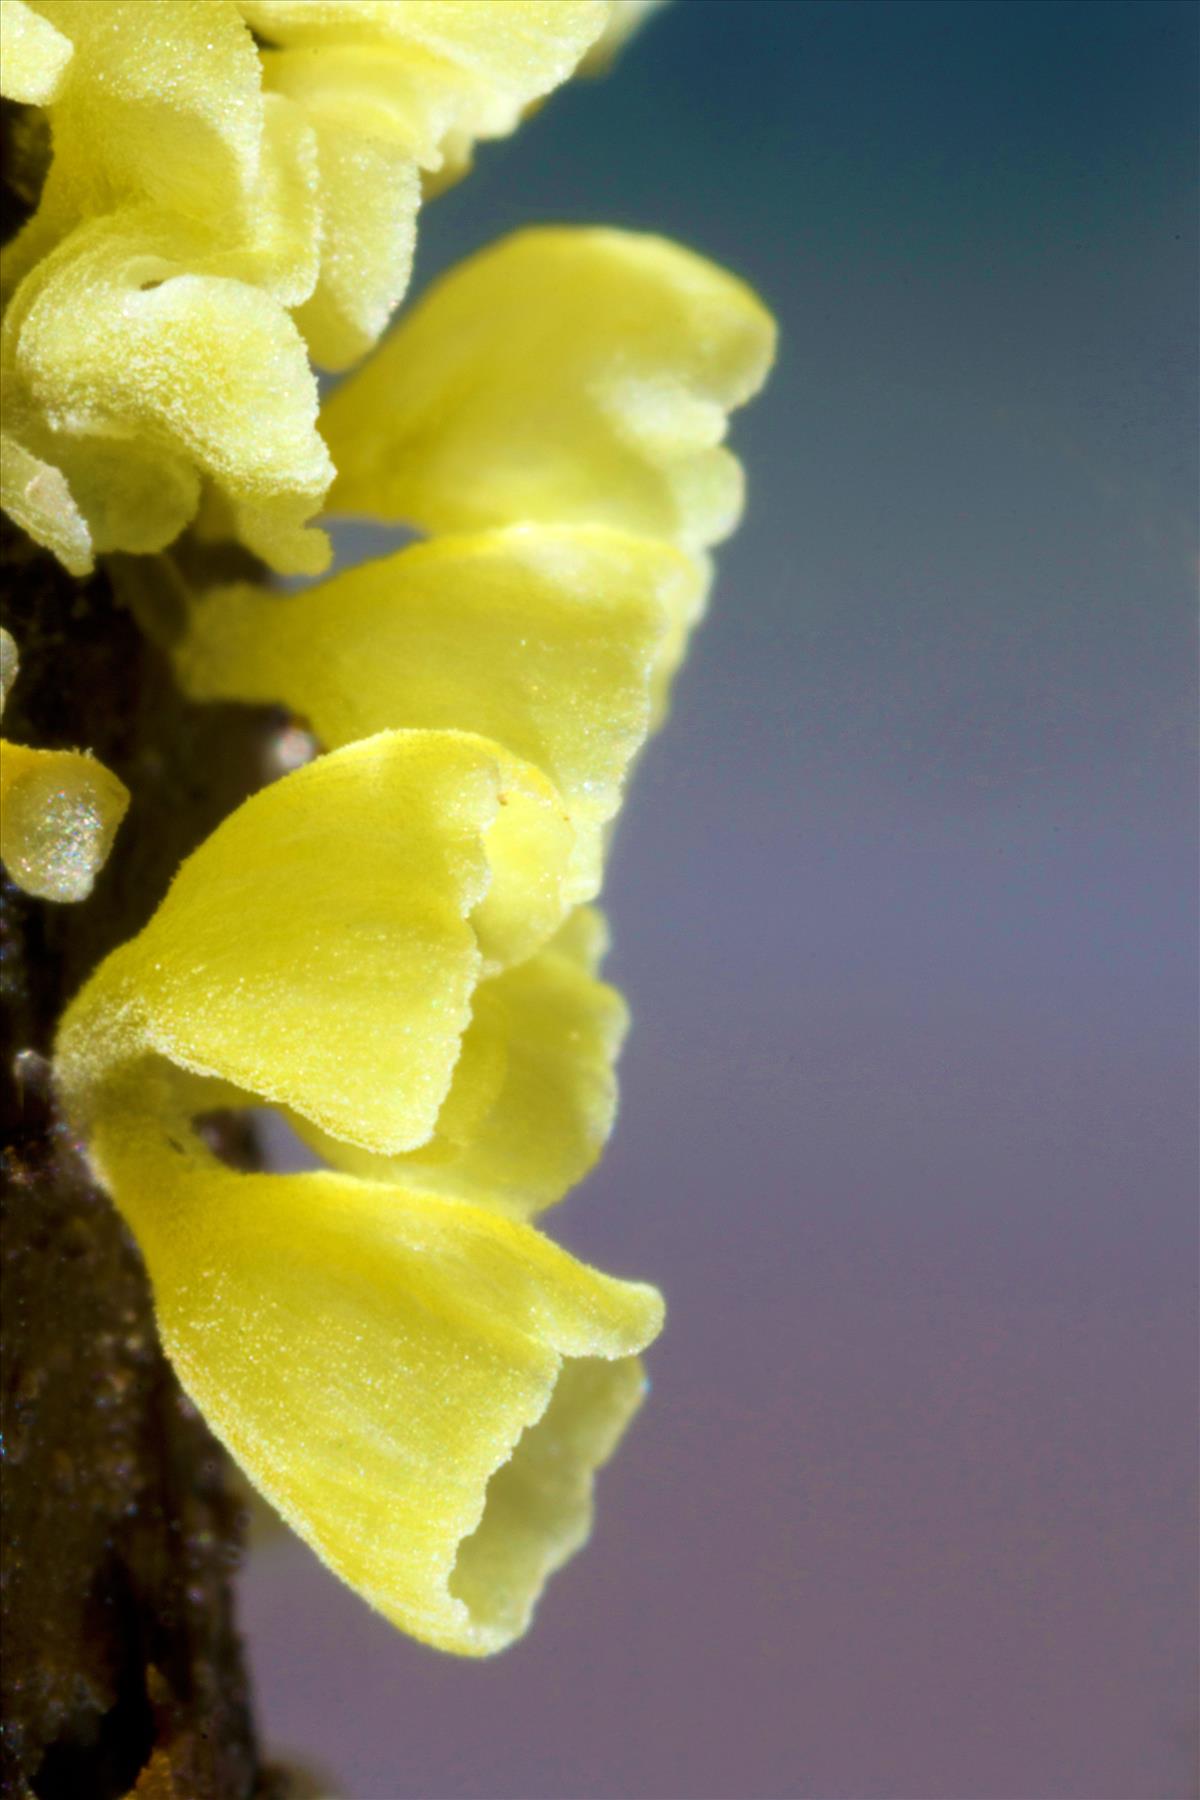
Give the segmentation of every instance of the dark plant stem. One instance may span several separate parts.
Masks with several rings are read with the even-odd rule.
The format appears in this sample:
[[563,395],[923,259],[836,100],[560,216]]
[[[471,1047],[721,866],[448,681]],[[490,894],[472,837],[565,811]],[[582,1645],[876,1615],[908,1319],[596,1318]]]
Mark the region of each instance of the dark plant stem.
[[[146,1276],[134,1241],[104,1193],[97,1188],[55,1098],[50,1065],[56,1024],[65,1004],[98,960],[148,919],[180,861],[266,775],[279,716],[264,709],[192,706],[175,689],[166,659],[124,604],[136,576],[138,613],[170,620],[170,588],[161,565],[149,559],[77,583],[6,524],[0,548],[5,624],[19,644],[20,674],[6,709],[4,735],[40,746],[89,748],[122,777],[134,797],[107,866],[87,902],[57,906],[27,897],[5,878],[0,906],[0,989],[4,1009],[0,1109],[5,1150],[2,1279],[4,1556],[0,1580],[2,1615],[3,1794],[48,1799],[231,1800],[284,1793],[283,1779],[259,1765],[245,1667],[232,1619],[231,1580],[243,1533],[240,1511],[226,1487],[223,1454],[181,1391],[158,1345]],[[221,1151],[235,1161],[253,1153],[246,1134],[227,1124]]]

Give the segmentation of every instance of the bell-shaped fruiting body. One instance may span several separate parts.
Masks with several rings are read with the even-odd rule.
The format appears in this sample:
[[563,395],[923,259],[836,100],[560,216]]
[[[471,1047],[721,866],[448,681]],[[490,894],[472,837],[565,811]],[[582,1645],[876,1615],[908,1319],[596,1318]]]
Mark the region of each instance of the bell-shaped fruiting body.
[[290,1107],[329,1135],[387,1155],[427,1143],[449,1088],[477,982],[531,955],[555,933],[581,894],[572,881],[573,833],[558,794],[544,776],[487,740],[458,732],[398,731],[379,734],[311,763],[249,798],[186,860],[148,927],[103,962],[66,1014],[59,1038],[60,1067],[75,1116],[86,1124],[87,1098],[106,1068],[152,1051],[193,1073],[219,1078],[262,1100]]
[[438,1648],[475,1656],[500,1650],[525,1629],[544,1581],[583,1543],[590,1529],[592,1472],[610,1455],[640,1400],[644,1384],[636,1355],[660,1330],[663,1304],[653,1288],[609,1278],[579,1263],[531,1229],[485,1209],[337,1174],[239,1176],[216,1161],[171,1112],[169,1070],[134,1066],[94,1097],[91,1143],[94,1163],[137,1235],[152,1280],[161,1337],[184,1387],[258,1488],[332,1569],[398,1626]]
[[758,391],[773,355],[774,323],[749,288],[716,266],[662,239],[620,231],[561,228],[523,231],[462,264],[434,285],[366,366],[341,385],[322,411],[322,427],[339,473],[331,498],[335,510],[379,514],[434,532],[471,531],[519,521],[601,525],[699,550],[730,533],[743,501],[740,465],[723,445],[728,413]]

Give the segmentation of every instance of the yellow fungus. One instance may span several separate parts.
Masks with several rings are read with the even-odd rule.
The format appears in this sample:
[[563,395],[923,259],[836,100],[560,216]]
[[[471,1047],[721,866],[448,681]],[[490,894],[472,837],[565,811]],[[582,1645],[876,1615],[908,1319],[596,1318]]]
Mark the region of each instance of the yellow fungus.
[[[589,1170],[612,1126],[625,1003],[597,974],[606,928],[589,906],[629,769],[661,712],[709,579],[706,549],[733,528],[741,502],[741,469],[723,445],[728,415],[759,387],[773,348],[770,316],[734,277],[664,240],[617,231],[538,230],[507,239],[442,280],[319,416],[310,359],[341,369],[371,349],[408,284],[418,205],[579,66],[600,67],[653,0],[37,0],[2,0],[5,93],[47,108],[54,153],[37,212],[3,256],[4,509],[77,575],[105,551],[157,552],[185,529],[238,538],[279,573],[319,573],[329,542],[313,525],[337,468],[336,505],[407,521],[435,537],[287,598],[244,584],[196,597],[173,655],[193,696],[284,702],[326,751],[250,798],[188,858],[149,924],[97,967],[59,1024],[56,1079],[97,1173],[136,1232],[153,1282],[161,1336],[187,1390],[259,1488],[340,1576],[414,1636],[466,1655],[496,1651],[524,1629],[544,1580],[587,1535],[592,1478],[636,1409],[643,1386],[637,1356],[662,1323],[657,1293],[586,1269],[527,1224]],[[33,891],[73,899],[88,891],[129,795],[87,754],[2,746],[4,862]],[[235,1174],[202,1145],[193,1122],[208,1109],[278,1106],[331,1167],[299,1176]],[[0,638],[0,688],[16,663]]]
[[[263,1494],[338,1574],[398,1625],[430,1643],[468,1656],[492,1653],[524,1631],[544,1581],[587,1538],[593,1473],[615,1446],[642,1395],[638,1354],[661,1327],[658,1293],[587,1269],[513,1217],[553,1197],[591,1161],[612,1117],[612,1061],[625,1022],[620,1000],[593,978],[604,927],[586,912],[563,924],[570,835],[550,784],[496,745],[461,732],[388,732],[323,757],[253,796],[188,860],[144,933],[107,957],[66,1013],[55,1052],[58,1080],[71,1117],[86,1131],[92,1164],[135,1230],[153,1282],[160,1333],[184,1386]],[[249,1176],[226,1169],[194,1136],[191,1119],[211,1106],[272,1100],[339,1139],[332,1153],[418,1151],[363,1178],[345,1172]]]
[[339,473],[330,499],[335,510],[373,513],[438,532],[473,530],[515,522],[601,524],[697,549],[728,535],[740,515],[741,468],[722,444],[728,412],[758,391],[773,353],[774,326],[751,290],[721,269],[662,239],[620,231],[562,228],[524,231],[473,257],[436,283],[369,362],[341,385],[322,411],[322,429]]
[[592,0],[463,0],[381,6],[248,3],[242,11],[275,47],[262,56],[265,85],[295,102],[318,135],[324,217],[321,275],[315,292],[296,316],[318,364],[342,369],[373,346],[408,284],[422,176],[445,170],[448,155],[460,173],[475,139],[503,135],[515,128],[526,106],[566,78],[605,22],[603,9]]
[[123,783],[99,761],[83,752],[31,748],[4,740],[0,744],[0,856],[12,880],[33,896],[59,902],[75,902],[88,898],[131,798]]
[[0,10],[0,94],[18,103],[45,105],[56,96],[72,54],[72,45],[47,18],[41,16],[24,0],[3,0]]
[[309,764],[251,797],[186,860],[149,926],[103,962],[65,1016],[59,1051],[68,1091],[79,1092],[79,1111],[104,1068],[152,1049],[185,1069],[231,1082],[264,1100],[291,1107],[333,1136],[388,1154],[418,1147],[430,1138],[450,1082],[477,981],[531,954],[554,934],[578,896],[570,884],[572,834],[559,797],[542,775],[487,741],[461,732],[385,732]]
[[273,45],[319,48],[353,45],[386,47],[407,56],[436,95],[451,80],[464,88],[463,108],[470,104],[474,132],[493,136],[513,128],[530,99],[564,80],[608,25],[608,0],[400,0],[253,0],[238,0],[240,11],[264,40]]
[[[467,159],[472,142],[513,130],[527,106],[565,78],[606,25],[606,0],[404,0],[401,5],[237,4],[227,0],[57,0],[4,0],[5,58],[12,95],[48,104],[54,151],[37,212],[4,252],[0,274],[8,301],[0,360],[10,435],[2,504],[74,573],[88,573],[97,550],[160,550],[195,518],[237,535],[279,573],[317,573],[329,558],[326,538],[309,526],[334,472],[315,428],[315,390],[306,355],[343,368],[375,342],[408,283],[422,175]],[[249,24],[275,47],[259,54]]]
[[416,239],[416,217],[421,198],[418,167],[405,149],[398,150],[376,130],[364,130],[361,114],[352,122],[340,120],[334,105],[311,97],[304,108],[318,146],[323,213],[319,280],[295,317],[316,363],[330,369],[345,368],[377,341],[408,286]]
[[439,1648],[469,1655],[494,1653],[525,1629],[544,1581],[588,1536],[593,1472],[610,1454],[642,1397],[643,1382],[636,1356],[661,1328],[662,1301],[653,1288],[606,1277],[576,1261],[530,1228],[483,1209],[339,1174],[239,1175],[221,1165],[191,1137],[185,1114],[172,1108],[170,1072],[153,1065],[131,1067],[96,1096],[91,1143],[94,1164],[135,1230],[153,1283],[159,1330],[184,1387],[264,1495],[331,1568],[394,1623]]
[[15,424],[33,453],[63,466],[76,499],[92,498],[91,529],[96,548],[158,549],[175,537],[197,509],[200,475],[207,476],[227,498],[243,540],[281,571],[317,572],[329,558],[324,533],[305,528],[333,473],[316,427],[317,390],[298,331],[280,304],[248,282],[185,272],[178,223],[144,211],[95,221],[77,229],[28,276],[6,311],[0,349]]
[[590,1171],[611,1131],[616,1107],[615,1065],[628,1025],[628,1010],[617,991],[595,977],[608,935],[601,916],[581,908],[544,950],[520,965],[480,984],[473,997],[471,1020],[434,1135],[420,1150],[389,1159],[330,1139],[295,1117],[300,1134],[333,1165],[348,1172],[469,1201],[525,1219],[558,1200]]
[[[0,739],[0,857],[12,881],[37,898],[60,902],[76,902],[89,897],[131,798],[123,782],[94,757],[80,751],[37,749]],[[9,632],[0,628],[0,715],[20,670],[17,644]]]
[[7,255],[22,271],[30,265],[30,242],[43,254],[78,222],[131,205],[150,204],[181,218],[204,222],[223,216],[234,235],[243,224],[258,172],[263,111],[257,54],[234,6],[225,0],[172,0],[149,9],[141,0],[39,0],[38,13],[74,48],[68,75],[51,110],[55,154],[38,213]]
[[149,9],[137,0],[39,0],[39,10],[73,45],[69,75],[48,111],[54,151],[36,212],[0,257],[5,296],[80,224],[107,216],[117,225],[125,213],[147,207],[183,227],[235,242],[264,224],[250,205],[260,166],[264,114],[257,54],[231,0],[172,0]]
[[390,726],[458,727],[493,738],[549,776],[563,796],[586,856],[598,867],[601,829],[616,812],[626,774],[646,735],[700,599],[701,577],[693,560],[668,546],[595,528],[530,526],[420,544],[345,572],[291,597],[244,583],[199,600],[175,661],[186,688],[197,697],[283,702],[308,720],[321,743],[332,749]]

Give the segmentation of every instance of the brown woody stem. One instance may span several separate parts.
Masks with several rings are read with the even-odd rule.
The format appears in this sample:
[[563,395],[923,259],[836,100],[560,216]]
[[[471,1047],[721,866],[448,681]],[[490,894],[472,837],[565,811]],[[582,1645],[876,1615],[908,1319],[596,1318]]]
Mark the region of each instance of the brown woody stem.
[[[2,1570],[3,1794],[97,1800],[134,1793],[142,1800],[229,1800],[284,1793],[283,1778],[261,1768],[250,1714],[246,1671],[232,1616],[231,1580],[243,1533],[239,1507],[226,1488],[222,1452],[183,1395],[158,1346],[147,1280],[135,1243],[105,1195],[92,1183],[77,1143],[56,1108],[49,1061],[61,1009],[97,961],[146,922],[180,860],[266,775],[279,717],[265,709],[193,706],[176,690],[165,659],[119,596],[137,586],[139,607],[169,618],[170,588],[163,565],[151,560],[76,582],[5,523],[0,548],[5,624],[18,643],[21,669],[5,713],[5,735],[36,745],[92,749],[130,787],[133,802],[91,899],[73,906],[32,900],[4,878],[0,910],[0,982],[5,1020],[0,1061],[0,1114],[5,1148],[2,1279],[4,1556]],[[253,1150],[230,1124],[221,1151],[235,1159]]]

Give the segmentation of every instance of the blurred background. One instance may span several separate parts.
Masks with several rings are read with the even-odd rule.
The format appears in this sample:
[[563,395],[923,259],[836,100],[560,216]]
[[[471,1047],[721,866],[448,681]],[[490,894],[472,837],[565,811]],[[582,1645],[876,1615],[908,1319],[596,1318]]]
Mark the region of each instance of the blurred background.
[[571,85],[423,217],[417,286],[470,250],[530,220],[604,221],[676,236],[747,276],[780,316],[784,347],[771,387],[733,428],[751,483],[745,526],[722,554],[715,603],[625,812],[606,898],[616,934],[611,970],[635,1009],[617,1135],[599,1172],[551,1221],[555,1235],[608,1270],[656,1279],[670,1300],[648,1405],[600,1484],[593,1545],[551,1584],[530,1638],[492,1664],[450,1661],[395,1634],[287,1535],[261,1546],[242,1576],[242,1601],[268,1743],[325,1771],[321,1789],[357,1800],[760,1800],[792,1796],[944,1800],[1170,1800],[1196,1792],[1196,999],[1194,927],[1196,28],[1191,5],[682,0],[651,23],[606,82]]

